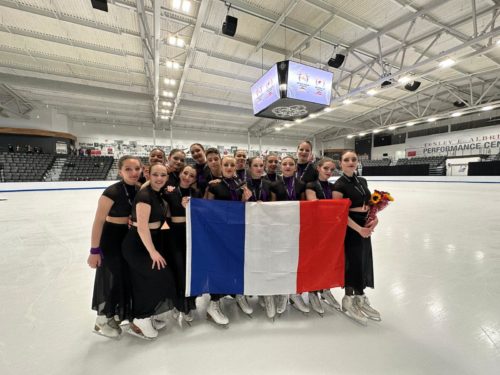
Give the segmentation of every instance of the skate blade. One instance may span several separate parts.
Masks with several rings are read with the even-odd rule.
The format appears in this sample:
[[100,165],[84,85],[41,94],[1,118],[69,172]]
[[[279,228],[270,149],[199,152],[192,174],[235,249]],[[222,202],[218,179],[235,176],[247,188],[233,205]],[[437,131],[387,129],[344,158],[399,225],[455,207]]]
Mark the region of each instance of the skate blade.
[[120,334],[117,336],[109,336],[102,333],[102,331],[93,329],[95,330],[92,330],[93,333],[99,336],[105,337],[114,340],[120,340],[121,338],[121,334]]
[[126,332],[131,335],[134,336],[135,336],[147,341],[153,341],[157,338],[152,338],[144,336],[138,327],[137,327],[132,324],[130,324],[128,329]]
[[225,324],[220,324],[218,323],[207,313],[206,319],[217,327],[219,328],[223,328],[225,329],[229,328],[229,323]]
[[352,321],[362,326],[366,327],[368,325],[367,322],[368,321],[361,321],[353,317],[349,314],[343,310],[340,310],[341,313]]
[[380,318],[373,317],[367,316],[366,316],[369,320],[377,322],[381,322],[383,320]]
[[304,314],[305,315],[306,315],[311,311],[306,311],[302,310],[298,307],[294,304],[296,303],[291,302],[291,306],[298,311]]
[[325,299],[321,299],[323,303],[324,303],[329,307],[332,309],[336,310],[337,311],[341,311],[341,307],[340,305],[336,306],[332,305],[328,302],[329,301]]

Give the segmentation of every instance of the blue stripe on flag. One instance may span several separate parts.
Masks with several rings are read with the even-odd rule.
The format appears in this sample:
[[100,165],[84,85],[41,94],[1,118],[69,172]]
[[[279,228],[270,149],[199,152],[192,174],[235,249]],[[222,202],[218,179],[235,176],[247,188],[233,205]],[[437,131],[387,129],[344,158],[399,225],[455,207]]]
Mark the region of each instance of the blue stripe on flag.
[[241,202],[221,201],[197,199],[190,199],[191,219],[191,239],[192,243],[191,258],[191,295],[196,296],[204,293],[225,294],[242,294],[244,289],[244,264],[245,258],[244,254],[245,230],[245,204]]

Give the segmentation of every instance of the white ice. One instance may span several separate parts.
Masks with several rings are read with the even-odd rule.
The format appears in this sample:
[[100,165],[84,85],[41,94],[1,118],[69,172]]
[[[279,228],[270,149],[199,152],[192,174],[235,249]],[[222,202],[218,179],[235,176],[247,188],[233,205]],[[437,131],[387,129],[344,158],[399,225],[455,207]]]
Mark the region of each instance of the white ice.
[[[328,310],[323,318],[312,313],[305,316],[291,308],[279,319],[273,323],[268,320],[256,300],[252,300],[255,310],[253,320],[241,315],[232,300],[224,301],[225,309],[231,320],[229,329],[219,329],[205,320],[206,299],[200,300],[197,318],[192,327],[181,328],[172,321],[155,342],[148,342],[126,335],[118,342],[91,333],[95,317],[90,308],[93,272],[86,264],[91,224],[100,190],[2,193],[8,200],[0,202],[0,375],[131,374],[135,375],[162,374],[475,374],[498,374],[500,366],[500,192],[498,184],[372,182],[371,187],[390,191],[397,201],[380,214],[380,224],[373,236],[375,268],[375,290],[367,290],[373,306],[382,313],[382,323],[371,322],[364,328],[337,312]],[[337,288],[333,293],[340,301],[343,291]]]

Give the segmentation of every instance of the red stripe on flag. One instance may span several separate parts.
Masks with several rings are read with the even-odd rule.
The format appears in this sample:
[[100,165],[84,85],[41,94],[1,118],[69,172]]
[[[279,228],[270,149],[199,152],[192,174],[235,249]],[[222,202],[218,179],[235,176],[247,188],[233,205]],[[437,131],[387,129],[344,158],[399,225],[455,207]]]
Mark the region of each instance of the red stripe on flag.
[[304,201],[300,202],[300,226],[299,259],[297,274],[297,292],[299,293],[344,286],[344,270],[345,266],[344,249],[344,242],[347,226],[348,212],[351,202],[347,199]]

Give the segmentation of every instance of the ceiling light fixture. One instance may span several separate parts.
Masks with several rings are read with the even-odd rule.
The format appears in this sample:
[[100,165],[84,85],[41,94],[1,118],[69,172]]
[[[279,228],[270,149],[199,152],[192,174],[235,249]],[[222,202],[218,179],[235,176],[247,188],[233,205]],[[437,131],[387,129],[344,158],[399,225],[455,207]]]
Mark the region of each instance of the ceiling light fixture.
[[348,140],[349,139],[351,139],[355,136],[353,135],[347,135]]
[[398,82],[402,84],[406,84],[412,81],[412,78],[408,76],[403,76],[398,79]]
[[437,121],[437,118],[433,117],[429,118],[428,117],[427,122],[433,122]]
[[377,94],[377,91],[375,89],[371,89],[367,91],[367,93],[369,96],[373,96]]
[[493,109],[494,107],[490,105],[486,106],[480,109],[483,111],[488,111]]
[[451,114],[451,117],[459,117],[463,114],[460,112],[455,112]]
[[447,68],[452,66],[456,64],[456,61],[450,58],[444,60],[439,63],[439,67],[443,68]]
[[387,129],[392,131],[398,128],[397,127],[397,126],[392,126],[388,127],[389,128]]
[[347,105],[352,104],[353,101],[349,99],[345,99],[343,102],[344,105]]
[[415,122],[409,122],[405,125],[409,127],[416,125],[415,124]]

